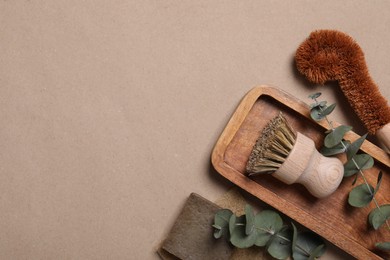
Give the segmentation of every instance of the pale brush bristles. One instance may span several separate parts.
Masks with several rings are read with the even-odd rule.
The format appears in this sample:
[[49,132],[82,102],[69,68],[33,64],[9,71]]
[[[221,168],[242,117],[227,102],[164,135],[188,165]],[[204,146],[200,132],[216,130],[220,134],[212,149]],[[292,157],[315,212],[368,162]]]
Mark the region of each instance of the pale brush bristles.
[[270,174],[276,171],[283,163],[292,149],[296,139],[296,135],[288,124],[287,121],[280,111],[279,115],[272,119],[265,127],[256,142],[250,155],[248,162],[246,166],[246,170],[249,174],[249,176],[266,173]]

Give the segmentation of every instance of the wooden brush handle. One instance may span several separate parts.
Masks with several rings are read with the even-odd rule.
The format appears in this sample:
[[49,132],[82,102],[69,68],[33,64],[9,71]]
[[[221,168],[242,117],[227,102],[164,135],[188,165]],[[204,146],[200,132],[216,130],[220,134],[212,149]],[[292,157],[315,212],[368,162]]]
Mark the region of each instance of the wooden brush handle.
[[390,123],[389,123],[385,125],[380,129],[376,132],[376,135],[378,139],[382,145],[382,147],[389,155],[390,153]]
[[275,177],[287,184],[300,183],[304,185],[313,196],[320,198],[326,197],[335,191],[339,185],[343,177],[344,169],[342,164],[337,158],[328,158],[321,155],[316,149],[313,141],[309,138],[297,132],[297,138],[292,150],[291,151],[286,160],[281,166],[273,175]]

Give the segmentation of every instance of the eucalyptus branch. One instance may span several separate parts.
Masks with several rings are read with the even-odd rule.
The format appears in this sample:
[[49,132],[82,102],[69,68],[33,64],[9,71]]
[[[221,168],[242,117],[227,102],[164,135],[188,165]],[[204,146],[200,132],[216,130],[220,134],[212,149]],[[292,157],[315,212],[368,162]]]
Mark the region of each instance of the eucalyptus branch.
[[[324,155],[329,156],[345,152],[347,156],[347,161],[344,165],[344,177],[355,175],[353,186],[357,180],[358,176],[357,174],[361,175],[364,183],[353,188],[349,193],[348,202],[351,206],[358,207],[364,207],[368,205],[373,201],[375,205],[375,209],[371,210],[368,216],[368,223],[376,230],[384,224],[387,226],[387,230],[390,230],[390,226],[388,220],[390,217],[390,204],[380,206],[375,196],[380,186],[382,178],[382,172],[379,172],[376,187],[374,188],[369,184],[364,172],[362,171],[371,168],[374,164],[374,159],[369,155],[364,153],[357,154],[367,135],[365,135],[359,138],[352,143],[343,139],[345,134],[352,129],[352,127],[341,125],[335,128],[327,116],[332,112],[336,105],[334,104],[327,106],[325,101],[319,102],[317,99],[322,93],[316,93],[309,96],[315,103],[311,105],[310,115],[315,121],[319,121],[325,119],[331,129],[324,138],[324,147],[320,150]],[[379,249],[384,250],[390,250],[390,241],[386,242],[379,242],[374,245]]]
[[298,232],[294,224],[292,223],[293,229],[283,225],[282,219],[277,212],[270,210],[264,210],[255,215],[251,208],[248,204],[245,208],[245,214],[241,216],[237,216],[227,209],[222,209],[216,213],[213,226],[215,228],[214,237],[219,238],[223,236],[227,237],[233,246],[240,248],[246,248],[254,246],[266,247],[267,252],[273,257],[279,259],[285,259],[292,255],[294,259],[316,259],[322,255],[325,251],[325,244],[319,236],[310,231],[302,232]]
[[[363,171],[354,158],[352,156],[351,160],[357,169],[359,173],[362,177],[367,188],[367,189],[372,197],[372,199],[376,207],[385,220],[385,224],[390,231],[390,225],[386,217],[383,213],[375,197],[375,193],[372,190]],[[313,96],[313,98],[312,98],[315,102],[316,106],[319,108],[322,113],[324,113],[324,109],[323,108],[320,104],[320,102],[318,102],[317,97]],[[332,121],[329,120],[327,115],[325,115],[324,118],[333,132],[335,129],[333,125]],[[347,146],[344,142],[342,139],[340,142],[346,152]]]

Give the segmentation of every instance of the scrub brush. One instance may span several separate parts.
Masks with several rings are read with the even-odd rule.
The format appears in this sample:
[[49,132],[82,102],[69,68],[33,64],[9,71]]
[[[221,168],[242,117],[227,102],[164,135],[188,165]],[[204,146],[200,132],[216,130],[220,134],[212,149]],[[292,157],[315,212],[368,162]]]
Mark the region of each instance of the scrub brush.
[[276,178],[287,184],[300,183],[304,185],[312,195],[319,198],[326,197],[335,191],[339,185],[343,177],[343,166],[339,159],[323,157],[316,149],[313,140],[300,133],[295,134],[282,113],[281,113],[268,123],[262,131],[253,148],[246,166],[246,170],[250,177],[263,174],[271,174]]
[[306,76],[309,81],[319,84],[323,84],[327,81],[338,81],[342,91],[350,104],[370,134],[376,135],[385,150],[389,153],[390,149],[390,109],[386,99],[381,94],[377,86],[370,76],[366,64],[363,51],[359,46],[351,37],[344,33],[333,30],[319,30],[311,33],[309,37],[299,46],[295,55],[296,65],[299,72]]

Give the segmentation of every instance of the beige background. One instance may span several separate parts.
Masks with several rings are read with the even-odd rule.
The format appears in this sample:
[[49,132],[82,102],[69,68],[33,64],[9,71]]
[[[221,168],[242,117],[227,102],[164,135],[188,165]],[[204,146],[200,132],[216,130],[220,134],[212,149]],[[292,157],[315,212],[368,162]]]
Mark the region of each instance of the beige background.
[[[329,101],[344,102],[338,89],[330,86],[311,88],[294,70],[293,56],[298,45],[315,29],[336,29],[346,32],[356,39],[365,52],[370,71],[385,97],[390,98],[390,29],[390,1],[208,1],[155,1],[113,1],[64,1],[9,0],[0,2],[0,208],[0,259],[156,259],[155,249],[170,227],[189,193],[196,192],[213,201],[227,190],[229,185],[212,170],[209,160],[212,148],[239,101],[248,90],[259,84],[272,84],[308,102],[307,95],[317,90],[323,91]],[[340,105],[333,118],[359,128],[359,124],[346,106]]]

